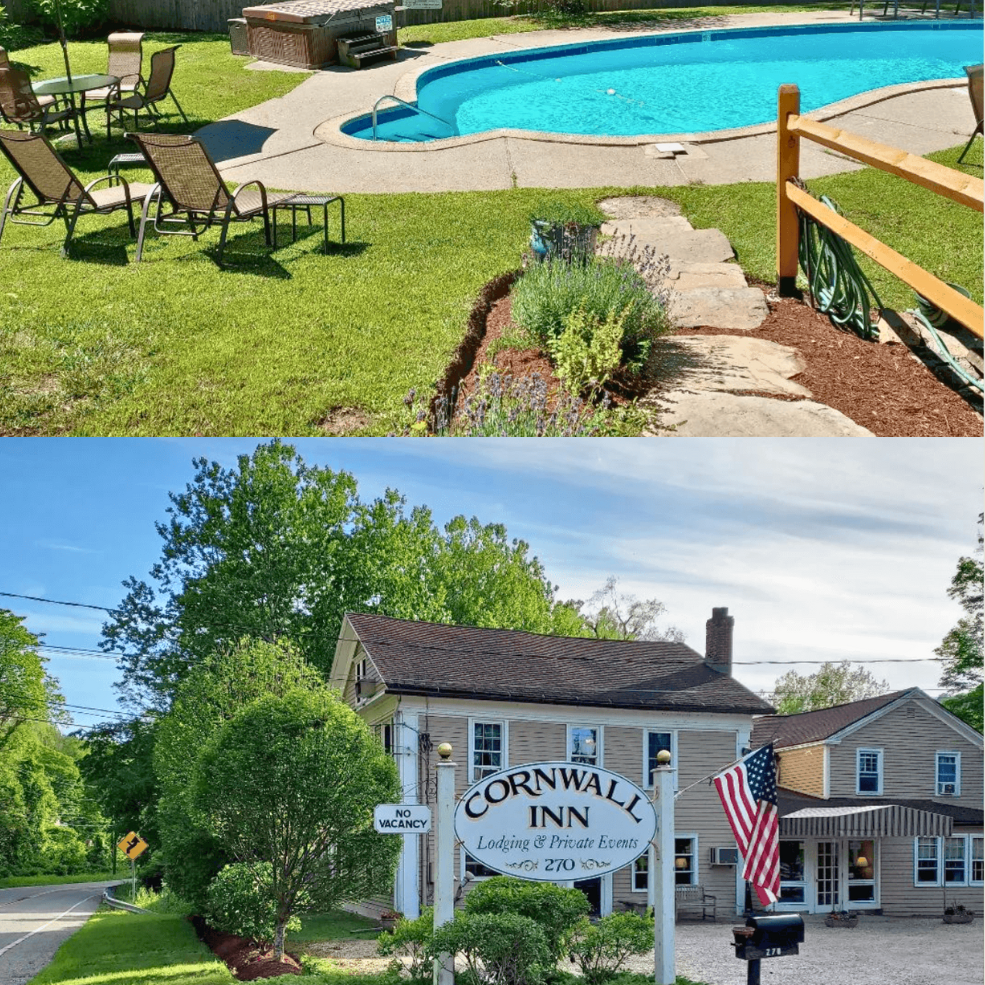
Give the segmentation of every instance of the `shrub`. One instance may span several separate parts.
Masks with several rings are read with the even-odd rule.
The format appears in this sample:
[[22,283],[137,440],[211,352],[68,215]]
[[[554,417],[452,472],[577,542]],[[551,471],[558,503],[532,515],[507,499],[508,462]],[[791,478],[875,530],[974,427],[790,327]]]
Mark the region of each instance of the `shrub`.
[[586,314],[583,308],[579,308],[567,316],[564,330],[560,335],[548,340],[548,348],[559,377],[571,393],[580,394],[589,389],[596,391],[602,388],[620,364],[621,358],[620,344],[623,336],[625,313],[610,313],[603,322]]
[[629,956],[647,953],[654,945],[654,925],[652,919],[633,913],[614,913],[602,918],[595,924],[584,921],[579,925],[576,935],[570,946],[570,953],[581,969],[584,979],[591,985],[598,985],[615,977]]
[[530,221],[541,221],[552,224],[562,225],[601,226],[605,219],[605,214],[595,206],[589,206],[579,202],[569,202],[559,198],[551,198],[537,203],[529,214]]
[[378,953],[385,956],[403,956],[409,958],[408,970],[412,980],[430,982],[432,978],[431,962],[434,954],[432,945],[433,923],[433,910],[427,907],[416,920],[401,919],[392,931],[381,934],[377,943]]
[[587,898],[581,891],[552,884],[520,880],[505,876],[498,876],[479,883],[465,898],[465,912],[477,914],[515,914],[534,920],[543,932],[550,957],[551,965],[555,964],[566,950],[572,934],[580,919],[586,916],[589,910]]
[[[92,32],[106,22],[109,11],[109,0],[60,0],[63,27],[67,37],[78,37]],[[48,33],[56,33],[58,23],[55,0],[26,0],[25,5],[31,20],[37,20]]]
[[[273,941],[276,927],[276,905],[271,892],[272,866],[268,863],[261,863],[255,872],[245,864],[237,863],[223,868],[209,885],[204,916],[211,926],[218,930],[253,940],[260,944],[269,944]],[[292,916],[285,927],[291,932],[301,928],[300,918]]]
[[435,930],[433,941],[435,953],[461,954],[468,965],[464,977],[473,985],[537,985],[553,962],[543,929],[535,920],[517,913],[493,912],[471,912],[457,911],[454,919]]
[[587,264],[570,264],[548,260],[529,266],[512,291],[512,316],[520,327],[535,337],[547,349],[550,340],[563,333],[568,316],[579,309],[600,323],[614,315],[623,314],[623,337],[620,344],[623,363],[631,370],[639,370],[645,362],[653,339],[667,331],[669,327],[662,305],[651,292],[643,276],[629,263],[614,257],[597,257]]

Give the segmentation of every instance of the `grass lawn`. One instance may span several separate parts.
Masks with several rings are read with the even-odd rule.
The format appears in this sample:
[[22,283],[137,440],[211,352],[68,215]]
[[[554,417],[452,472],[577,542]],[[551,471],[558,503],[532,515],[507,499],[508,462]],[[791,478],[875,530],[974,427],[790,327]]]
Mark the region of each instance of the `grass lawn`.
[[0,878],[0,889],[53,885],[107,881],[117,878],[109,871],[98,871],[100,872],[60,875],[12,876]]
[[[473,299],[488,279],[517,267],[529,233],[528,215],[543,190],[516,189],[496,192],[346,196],[348,245],[322,253],[320,229],[271,255],[263,249],[261,225],[233,227],[227,250],[230,269],[217,269],[207,248],[218,242],[217,230],[197,242],[180,237],[148,237],[144,262],[133,264],[134,245],[119,214],[80,220],[71,260],[60,258],[61,226],[38,229],[8,225],[0,250],[0,435],[312,435],[333,433],[332,415],[338,408],[357,408],[366,423],[351,433],[387,434],[407,421],[402,400],[410,387],[427,394],[460,341]],[[813,190],[829,194],[864,228],[945,279],[967,285],[981,301],[982,217],[886,174],[868,171],[811,181]],[[144,53],[181,41],[174,87],[194,127],[290,91],[305,74],[244,71],[224,36],[150,34]],[[676,199],[696,227],[717,226],[731,239],[748,274],[770,282],[775,274],[773,184],[751,184],[551,192],[551,197],[589,203],[610,194],[647,193]],[[108,158],[130,146],[98,137],[93,148],[65,154],[84,180],[104,174]],[[28,64],[37,76],[60,74],[61,48],[53,43],[13,52],[13,61]],[[72,44],[72,65],[77,72],[100,70],[106,61],[104,42]],[[911,305],[909,291],[880,272],[873,278],[886,304]],[[431,26],[480,32],[488,21]],[[12,168],[0,163],[0,191],[13,180]],[[956,150],[932,156],[948,164],[957,158]],[[753,8],[710,8],[713,14]],[[146,180],[148,173],[135,170],[127,175]],[[981,162],[981,142],[970,159]]]
[[338,940],[367,940],[380,933],[377,929],[379,922],[342,910],[334,910],[327,913],[317,913],[301,915],[302,929],[290,935],[290,941],[299,943],[304,942]]

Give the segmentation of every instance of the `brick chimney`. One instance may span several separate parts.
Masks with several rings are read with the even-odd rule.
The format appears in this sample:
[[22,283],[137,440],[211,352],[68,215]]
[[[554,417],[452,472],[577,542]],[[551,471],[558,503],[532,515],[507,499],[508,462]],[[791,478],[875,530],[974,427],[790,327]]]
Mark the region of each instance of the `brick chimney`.
[[721,673],[730,675],[732,662],[732,642],[734,622],[734,617],[728,615],[728,608],[712,608],[712,618],[706,621],[706,648],[705,661],[708,666]]

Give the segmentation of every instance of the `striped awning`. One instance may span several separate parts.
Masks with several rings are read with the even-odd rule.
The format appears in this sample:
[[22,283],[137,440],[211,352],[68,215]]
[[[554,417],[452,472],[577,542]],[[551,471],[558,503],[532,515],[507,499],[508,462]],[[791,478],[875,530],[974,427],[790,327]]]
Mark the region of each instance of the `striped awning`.
[[911,837],[950,836],[952,832],[952,818],[945,815],[898,805],[866,805],[850,807],[813,807],[795,811],[779,819],[779,836],[786,838]]

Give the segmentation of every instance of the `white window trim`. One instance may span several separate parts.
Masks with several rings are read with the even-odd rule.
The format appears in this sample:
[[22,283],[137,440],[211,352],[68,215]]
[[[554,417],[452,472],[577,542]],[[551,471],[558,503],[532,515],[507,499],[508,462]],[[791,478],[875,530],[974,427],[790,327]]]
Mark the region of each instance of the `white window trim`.
[[[645,894],[649,891],[649,880],[650,876],[649,867],[647,870],[647,885],[641,889],[636,887],[636,879],[635,881],[636,872],[635,865],[638,858],[631,863],[630,870],[630,892]],[[649,850],[639,857],[649,860]]]
[[937,860],[936,882],[918,882],[917,878],[918,870],[918,852],[919,838],[913,838],[913,880],[915,888],[947,888],[951,887],[960,888],[983,885],[982,880],[974,881],[971,877],[971,860],[972,838],[984,836],[979,834],[951,835],[950,840],[960,839],[964,844],[964,881],[945,882],[946,863],[945,854],[945,842],[950,839],[940,836],[935,837]]
[[[881,748],[863,748],[856,749],[856,796],[882,796],[884,787],[884,750]],[[877,790],[873,791],[861,791],[860,786],[861,758],[863,754],[876,754],[878,757],[878,781]]]
[[[943,797],[960,796],[961,792],[961,755],[960,751],[952,750],[937,750],[935,756],[935,796]],[[948,794],[942,793],[940,789],[941,785],[939,777],[939,759],[941,755],[953,756],[955,759],[955,790],[954,794]]]
[[[466,861],[467,853],[463,844],[460,848],[459,870],[460,876],[460,882],[464,882],[466,874]],[[482,882],[495,876],[480,876],[472,875],[467,882],[474,883]]]
[[595,765],[601,768],[604,767],[604,726],[591,722],[569,722],[566,726],[565,760],[568,761],[571,754],[572,744],[572,730],[576,728],[585,728],[594,729],[597,736],[596,757],[596,761]]
[[968,842],[966,858],[966,864],[967,886],[981,886],[985,885],[985,880],[981,879],[974,879],[972,876],[972,861],[973,857],[972,848],[975,839],[981,840],[985,839],[985,834],[970,834],[966,836]]
[[481,717],[468,719],[468,779],[469,783],[475,782],[474,743],[474,725],[479,724],[491,724],[501,726],[502,744],[502,757],[501,770],[509,768],[508,747],[508,721],[493,718]]
[[692,881],[689,885],[701,885],[700,872],[700,860],[699,837],[697,832],[686,832],[674,831],[674,839],[688,839],[692,841],[693,849],[693,858]]
[[678,788],[679,767],[678,760],[678,730],[667,728],[644,728],[642,744],[642,770],[643,778],[642,789],[647,790],[654,790],[653,777],[646,775],[649,764],[648,750],[649,748],[648,737],[650,733],[671,733],[671,764],[673,779],[673,788],[676,792]]

